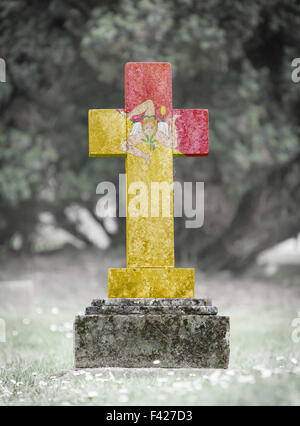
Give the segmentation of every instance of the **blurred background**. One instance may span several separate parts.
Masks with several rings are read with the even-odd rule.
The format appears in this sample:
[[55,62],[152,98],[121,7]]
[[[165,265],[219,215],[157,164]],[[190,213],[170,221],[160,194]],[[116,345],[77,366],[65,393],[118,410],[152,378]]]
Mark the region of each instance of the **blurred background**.
[[[105,181],[113,181],[118,189],[118,175],[125,172],[124,158],[88,158],[88,109],[124,107],[124,64],[130,61],[169,61],[173,70],[173,106],[183,108],[208,108],[210,116],[210,153],[207,158],[174,158],[174,178],[178,181],[205,181],[205,225],[199,229],[185,229],[185,218],[175,218],[176,264],[182,266],[196,267],[196,297],[210,296],[221,312],[231,316],[231,368],[242,373],[231,372],[217,388],[214,377],[209,388],[203,383],[189,381],[184,388],[151,388],[146,395],[144,384],[133,383],[130,396],[119,395],[119,388],[99,387],[98,403],[164,403],[196,404],[200,403],[299,404],[300,278],[300,84],[292,81],[292,60],[300,56],[300,6],[297,0],[260,0],[249,2],[226,0],[126,0],[120,1],[0,0],[0,57],[6,61],[6,81],[0,87],[0,404],[52,404],[93,403],[94,399],[71,384],[66,392],[66,382],[59,387],[48,384],[48,376],[64,368],[72,369],[72,324],[75,314],[89,304],[92,297],[107,297],[107,268],[125,266],[125,219],[103,220],[96,215],[96,184]],[[202,384],[207,391],[199,400],[198,391]]]
[[102,181],[118,182],[118,174],[124,172],[124,158],[97,159],[88,157],[88,109],[122,107],[124,103],[124,64],[129,61],[170,61],[173,68],[173,103],[174,107],[207,108],[210,114],[210,155],[206,158],[175,159],[174,171],[176,181],[205,181],[205,225],[196,231],[185,229],[183,219],[176,219],[176,260],[198,265],[204,271],[243,271],[255,261],[261,252],[291,238],[295,240],[292,250],[297,248],[296,238],[300,230],[300,153],[299,128],[300,86],[292,82],[292,60],[299,55],[300,35],[300,7],[297,1],[262,0],[246,4],[233,1],[215,0],[208,2],[187,0],[169,1],[144,0],[106,1],[34,1],[17,0],[1,2],[1,56],[6,60],[6,82],[0,85],[0,255],[58,251],[68,246],[78,250],[95,247],[100,251],[118,249],[125,253],[125,220],[105,221],[95,215],[95,205],[99,198],[95,193],[97,184]]
[[175,179],[181,181],[205,181],[205,225],[196,231],[185,229],[183,219],[176,219],[176,259],[196,264],[204,271],[226,270],[239,272],[251,265],[262,251],[290,238],[296,239],[300,229],[300,153],[299,130],[300,86],[292,82],[292,60],[299,55],[300,35],[300,7],[297,1],[262,0],[245,4],[239,2],[219,0],[205,2],[188,0],[182,1],[131,0],[119,1],[32,1],[18,0],[1,2],[1,55],[6,61],[6,82],[0,86],[1,115],[0,132],[0,254],[13,253],[52,252],[68,245],[80,249],[96,246],[100,250],[125,249],[125,220],[105,221],[95,215],[97,183],[108,180],[117,183],[119,173],[124,172],[124,158],[97,159],[88,157],[88,109],[122,107],[124,103],[124,64],[129,61],[170,61],[173,68],[173,103],[174,107],[207,108],[210,114],[210,155],[206,158],[174,159]]

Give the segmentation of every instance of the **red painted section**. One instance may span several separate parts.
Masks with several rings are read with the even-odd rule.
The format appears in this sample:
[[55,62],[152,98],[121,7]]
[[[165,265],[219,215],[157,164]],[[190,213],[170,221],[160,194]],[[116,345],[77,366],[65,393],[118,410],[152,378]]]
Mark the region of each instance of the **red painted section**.
[[[161,107],[165,105],[166,111],[166,117],[170,118],[172,116],[172,77],[171,64],[167,63],[133,63],[125,64],[125,109],[128,113],[134,108],[150,98],[155,104],[155,115],[161,119]],[[209,148],[208,121],[208,111],[201,109],[174,109],[173,114],[179,114],[180,116],[176,121],[176,125],[178,141],[177,149],[183,154],[189,156],[208,156]],[[132,118],[139,121],[142,117],[137,116]]]
[[161,117],[161,106],[166,106],[166,115],[171,115],[172,109],[172,77],[171,64],[167,63],[127,63],[125,66],[125,106],[126,112],[130,112],[136,106],[149,99],[153,101],[156,109],[155,114],[156,116]]
[[208,121],[208,110],[198,109],[173,109],[173,115],[178,114],[181,116],[175,122],[176,126],[178,143],[177,150],[188,156],[206,156],[209,152],[209,139],[208,130],[209,126]]

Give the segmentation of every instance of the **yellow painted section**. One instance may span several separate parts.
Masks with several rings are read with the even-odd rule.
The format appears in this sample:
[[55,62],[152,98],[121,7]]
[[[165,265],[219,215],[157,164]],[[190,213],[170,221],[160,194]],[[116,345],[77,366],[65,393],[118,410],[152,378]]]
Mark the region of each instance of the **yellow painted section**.
[[[145,159],[126,153],[120,149],[121,143],[127,140],[132,127],[131,121],[127,121],[125,116],[116,110],[89,110],[89,153],[90,157],[115,156],[126,156],[127,202],[127,219],[126,223],[127,249],[127,269],[110,269],[108,275],[108,296],[118,298],[194,298],[194,269],[174,268],[174,231],[173,208],[173,155],[182,155],[179,151],[165,147],[156,143],[156,150],[150,150],[150,143],[142,142],[136,146],[150,155],[150,163],[148,167]],[[166,186],[162,189],[156,186],[162,184],[169,187],[170,202],[163,205],[159,189],[166,190]]]
[[186,155],[182,153],[175,148],[171,149],[173,150],[173,156],[178,157],[185,157]]
[[111,298],[194,298],[194,269],[190,268],[121,268],[119,269],[109,269],[108,274],[108,297]]
[[126,153],[120,149],[121,142],[126,140],[127,129],[125,116],[113,109],[100,109],[98,110],[89,110],[89,156],[93,157],[114,156],[126,156]]
[[[127,154],[126,163],[127,191],[131,192],[131,188],[138,187],[141,182],[146,190],[142,195],[144,207],[147,205],[147,212],[146,217],[133,217],[132,206],[135,195],[127,192],[127,267],[174,267],[174,230],[173,207],[173,191],[171,188],[170,207],[168,211],[170,217],[162,217],[162,202],[159,203],[159,217],[153,217],[151,207],[155,207],[155,195],[151,188],[151,182],[164,182],[172,188],[173,180],[173,158],[171,149],[157,144],[157,148],[153,151],[150,151],[149,144],[143,142],[137,145],[137,147],[150,154],[150,164],[148,168],[146,162],[143,158]],[[141,213],[144,214],[144,208]]]

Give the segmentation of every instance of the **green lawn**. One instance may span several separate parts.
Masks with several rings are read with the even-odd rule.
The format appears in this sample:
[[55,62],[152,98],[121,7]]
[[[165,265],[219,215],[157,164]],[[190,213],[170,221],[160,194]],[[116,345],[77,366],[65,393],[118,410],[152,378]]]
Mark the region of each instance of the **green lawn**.
[[0,343],[0,405],[128,405],[207,405],[219,404],[262,405],[277,404],[298,405],[300,401],[300,343],[294,343],[291,336],[293,329],[290,323],[298,312],[293,308],[270,306],[255,311],[242,309],[230,309],[231,323],[231,351],[230,368],[226,370],[184,370],[162,369],[152,372],[141,370],[111,370],[76,372],[71,371],[73,364],[72,324],[75,313],[83,308],[82,303],[76,299],[72,300],[41,297],[35,303],[34,312],[25,318],[13,315],[1,316],[6,321],[7,343]]

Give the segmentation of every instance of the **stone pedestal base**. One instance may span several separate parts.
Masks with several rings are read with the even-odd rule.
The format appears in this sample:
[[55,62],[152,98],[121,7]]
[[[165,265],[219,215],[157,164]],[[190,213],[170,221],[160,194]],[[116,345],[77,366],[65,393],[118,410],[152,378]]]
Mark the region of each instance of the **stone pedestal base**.
[[75,368],[117,367],[138,367],[142,368],[153,367],[180,368],[184,367],[197,368],[227,368],[229,360],[229,317],[217,316],[217,308],[212,306],[208,299],[96,299],[86,310],[86,315],[77,316],[75,320]]

